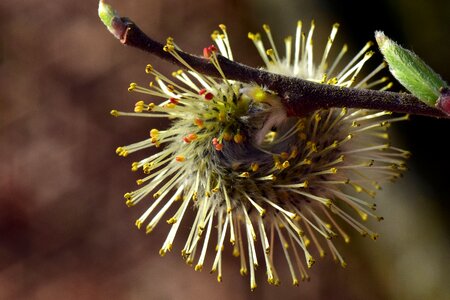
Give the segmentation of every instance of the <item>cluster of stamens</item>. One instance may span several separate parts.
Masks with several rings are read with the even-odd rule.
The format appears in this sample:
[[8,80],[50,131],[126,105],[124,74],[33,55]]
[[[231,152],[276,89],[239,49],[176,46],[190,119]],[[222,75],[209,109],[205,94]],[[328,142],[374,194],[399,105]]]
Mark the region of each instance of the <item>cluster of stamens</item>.
[[[240,258],[240,273],[245,276],[250,271],[250,289],[256,288],[255,270],[259,266],[264,264],[268,282],[279,285],[280,281],[274,261],[274,251],[282,250],[294,285],[309,278],[306,270],[315,262],[314,256],[323,257],[328,251],[343,267],[346,263],[334,244],[334,238],[340,235],[345,243],[351,240],[346,228],[352,228],[362,235],[376,239],[378,235],[362,223],[371,217],[377,221],[383,218],[373,213],[376,207],[372,200],[383,181],[397,179],[405,169],[404,161],[410,153],[389,145],[387,130],[391,123],[403,120],[408,116],[392,117],[390,113],[340,108],[317,111],[307,117],[287,118],[277,95],[258,86],[228,80],[220,67],[217,57],[219,53],[229,59],[233,58],[225,26],[220,24],[222,32],[216,31],[211,35],[216,45],[207,47],[202,52],[216,68],[222,78],[214,78],[197,73],[180,55],[171,37],[163,49],[175,57],[187,69],[174,72],[172,80],[148,65],[145,71],[155,78],[146,89],[132,82],[128,90],[163,100],[155,103],[142,100],[137,102],[133,113],[112,111],[113,116],[134,116],[156,118],[168,118],[173,123],[165,130],[151,129],[148,139],[117,149],[117,154],[121,156],[152,147],[161,148],[159,152],[132,164],[133,172],[141,169],[146,176],[137,181],[140,188],[125,195],[127,205],[133,206],[144,200],[149,201],[148,208],[136,222],[138,229],[144,225],[149,234],[172,206],[179,205],[176,213],[166,220],[171,229],[160,251],[161,256],[171,250],[182,219],[189,207],[195,207],[196,215],[181,252],[187,263],[193,264],[196,259],[195,270],[202,270],[213,239],[215,243],[211,272],[218,272],[217,280],[222,280],[222,254],[229,240],[233,255]],[[357,80],[364,63],[372,56],[368,44],[339,72],[335,72],[347,49],[345,45],[329,67],[328,56],[339,26],[334,25],[320,63],[316,66],[313,61],[312,39],[314,22],[306,38],[299,21],[294,41],[291,37],[285,39],[286,55],[282,58],[276,48],[269,27],[264,25],[271,48],[266,50],[259,34],[249,34],[269,71],[323,83],[347,87],[368,88],[382,84],[386,78],[370,81],[385,65],[381,65],[361,80]],[[211,236],[214,227],[217,231],[216,240]]]

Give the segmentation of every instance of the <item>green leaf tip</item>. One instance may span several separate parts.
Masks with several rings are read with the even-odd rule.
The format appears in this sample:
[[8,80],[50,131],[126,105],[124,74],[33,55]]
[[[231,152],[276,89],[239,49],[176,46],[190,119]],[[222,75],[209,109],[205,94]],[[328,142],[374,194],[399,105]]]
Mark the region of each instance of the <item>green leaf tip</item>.
[[107,4],[103,0],[99,0],[98,13],[99,17],[103,23],[108,29],[116,38],[120,40],[125,32],[126,28],[125,24],[123,22],[118,14],[111,5]]
[[392,75],[411,93],[425,103],[434,107],[437,103],[437,101],[441,94],[441,89],[448,87],[448,84],[442,79],[440,75],[435,72],[419,57],[413,52],[402,47],[392,40],[387,37],[382,31],[375,31],[375,38],[378,44],[380,50],[389,66],[389,69]]

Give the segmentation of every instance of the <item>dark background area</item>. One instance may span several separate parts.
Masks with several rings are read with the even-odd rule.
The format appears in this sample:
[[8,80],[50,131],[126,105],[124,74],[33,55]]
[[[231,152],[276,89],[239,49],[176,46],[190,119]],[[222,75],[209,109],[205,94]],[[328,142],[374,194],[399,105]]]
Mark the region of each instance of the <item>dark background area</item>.
[[[384,222],[370,225],[382,234],[377,242],[355,237],[351,244],[340,246],[350,265],[344,270],[328,259],[317,263],[311,271],[312,281],[294,289],[287,281],[277,288],[267,285],[260,269],[257,290],[251,294],[247,278],[241,278],[238,272],[238,261],[225,254],[224,281],[219,285],[208,271],[196,272],[184,264],[178,253],[184,243],[180,238],[172,253],[161,259],[158,252],[169,226],[160,225],[149,237],[134,227],[134,221],[145,207],[127,209],[121,196],[135,187],[136,174],[130,172],[130,164],[142,153],[126,159],[115,156],[115,147],[143,139],[154,125],[139,118],[113,118],[109,114],[110,109],[131,110],[138,96],[127,92],[129,82],[149,82],[143,68],[150,62],[163,73],[171,74],[173,67],[139,51],[121,46],[107,31],[97,16],[97,1],[21,1],[3,0],[0,4],[0,202],[0,299],[178,299],[182,298],[211,299],[273,299],[450,299],[449,223],[446,213],[449,208],[448,172],[450,168],[449,148],[446,138],[450,129],[450,121],[419,117],[393,125],[393,142],[414,153],[408,163],[410,170],[400,182],[388,186],[378,197],[380,212],[386,218]],[[449,82],[450,78],[450,2],[442,0],[402,0],[367,2],[366,6],[360,1],[298,1],[152,0],[110,1],[120,12],[132,18],[149,34],[160,41],[171,35],[181,47],[189,52],[200,53],[204,46],[211,44],[210,33],[221,23],[227,24],[236,60],[255,66],[262,64],[247,36],[248,31],[262,31],[261,24],[269,23],[279,43],[285,35],[294,33],[297,18],[308,24],[313,17],[316,21],[315,46],[321,52],[333,22],[341,23],[336,50],[345,42],[349,43],[351,53],[356,53],[373,35],[374,30],[384,30],[387,35],[417,53]],[[379,53],[373,60],[382,61]]]

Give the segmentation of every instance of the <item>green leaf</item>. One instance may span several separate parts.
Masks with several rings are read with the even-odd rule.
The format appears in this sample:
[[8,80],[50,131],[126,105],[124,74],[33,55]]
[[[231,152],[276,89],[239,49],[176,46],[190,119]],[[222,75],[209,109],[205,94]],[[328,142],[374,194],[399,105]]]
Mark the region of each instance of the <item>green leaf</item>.
[[413,52],[402,47],[390,39],[380,31],[376,31],[375,36],[376,40],[383,55],[389,66],[389,69],[393,76],[411,93],[422,101],[429,105],[434,107],[440,95],[440,89],[448,87],[447,83],[420,58]]

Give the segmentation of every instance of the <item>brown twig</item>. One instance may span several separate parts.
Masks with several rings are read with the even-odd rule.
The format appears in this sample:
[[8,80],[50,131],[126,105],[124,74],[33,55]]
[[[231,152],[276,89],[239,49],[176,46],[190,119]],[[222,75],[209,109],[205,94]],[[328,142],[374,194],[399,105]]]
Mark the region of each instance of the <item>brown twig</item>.
[[[436,108],[427,105],[411,94],[362,89],[348,88],[316,83],[294,77],[283,76],[247,66],[230,60],[218,54],[218,60],[224,73],[228,79],[249,83],[256,83],[266,87],[279,95],[289,115],[294,116],[301,116],[316,110],[334,107],[340,107],[381,110],[403,113],[436,117],[449,118],[446,114]],[[115,17],[112,21],[112,27],[122,44],[138,48],[185,69],[182,64],[169,53],[163,50],[164,45],[150,38],[133,22],[127,18]],[[199,73],[216,77],[221,77],[212,63],[207,59],[176,50],[178,54]]]

